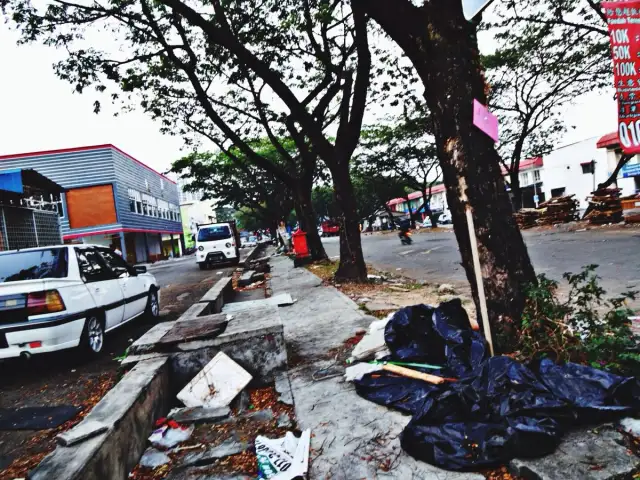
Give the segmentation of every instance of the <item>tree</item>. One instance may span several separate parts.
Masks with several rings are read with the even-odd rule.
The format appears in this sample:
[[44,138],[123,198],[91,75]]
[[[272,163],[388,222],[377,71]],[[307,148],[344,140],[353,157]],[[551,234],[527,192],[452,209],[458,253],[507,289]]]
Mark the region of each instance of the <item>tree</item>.
[[[539,0],[535,2],[523,2],[515,0],[506,0],[498,10],[500,21],[495,23],[494,27],[501,29],[500,37],[504,43],[515,42],[520,43],[527,38],[519,32],[526,32],[526,36],[543,41],[558,42],[558,52],[562,53],[562,47],[573,53],[567,58],[578,68],[586,68],[590,73],[575,80],[573,87],[576,92],[590,92],[597,91],[613,83],[609,35],[606,18],[599,1],[591,0],[572,0],[559,2],[555,0]],[[634,156],[622,155],[612,175],[597,187],[605,188],[615,183],[620,170]]]
[[[362,152],[357,157],[358,169],[365,174],[377,176],[384,176],[390,174],[403,180],[406,187],[421,192],[423,202],[421,206],[415,213],[422,211],[429,215],[433,228],[437,226],[436,216],[430,208],[432,193],[432,187],[441,181],[441,174],[436,155],[436,150],[433,138],[428,129],[429,121],[427,112],[423,105],[415,105],[409,112],[405,106],[405,113],[399,118],[394,118],[389,122],[376,125],[367,128],[363,131],[361,145]],[[412,222],[415,227],[415,216],[411,208],[409,212]],[[401,197],[406,196],[409,203],[408,196],[409,192],[405,192]]]
[[447,191],[447,198],[464,268],[478,306],[478,300],[465,209],[470,208],[473,215],[490,320],[500,337],[498,343],[507,348],[514,343],[514,325],[518,327],[525,302],[524,286],[535,281],[535,274],[520,232],[512,217],[512,209],[501,173],[500,158],[491,139],[473,125],[473,98],[487,105],[486,86],[477,45],[476,24],[465,19],[462,12],[461,2],[446,0],[425,0],[418,5],[410,0],[357,0],[359,6],[377,22],[382,28],[402,49],[411,61],[424,86],[426,104],[430,112],[439,161]]
[[[27,0],[0,0],[3,8],[23,32],[23,41],[40,41],[65,48],[69,57],[55,66],[59,76],[73,83],[79,93],[92,86],[102,92],[116,84],[115,98],[138,102],[152,117],[161,121],[166,131],[192,138],[193,133],[205,137],[227,154],[234,145],[251,162],[286,183],[297,195],[299,204],[310,224],[312,173],[319,157],[329,168],[342,212],[341,255],[338,277],[355,280],[366,280],[366,267],[362,253],[355,200],[349,173],[349,162],[358,142],[370,83],[371,58],[365,13],[347,0],[264,1],[260,3],[244,0],[234,2],[165,0],[98,0],[86,5],[56,0],[40,11]],[[246,140],[266,136],[287,160],[286,170],[273,164],[252,149]],[[83,39],[87,32],[95,33],[105,29],[113,40],[113,51],[103,51]],[[287,136],[295,142],[300,163],[290,158],[277,140]],[[309,229],[309,242],[321,247],[314,230]]]
[[[194,152],[174,162],[171,171],[180,175],[184,178],[190,179],[190,183],[185,186],[186,191],[203,191],[206,199],[215,199],[220,203],[231,206],[236,210],[251,214],[253,219],[260,222],[274,231],[281,220],[288,217],[295,204],[293,196],[287,185],[250,163],[237,149],[231,148],[228,153],[204,153]],[[268,140],[263,140],[251,146],[264,157],[279,162],[279,154]]]
[[541,28],[528,22],[513,22],[514,15],[509,16],[510,8],[502,7],[503,20],[492,28],[500,44],[496,52],[483,58],[483,62],[488,71],[488,78],[491,88],[490,105],[500,119],[500,152],[503,165],[508,174],[515,210],[522,208],[522,193],[519,177],[520,162],[524,159],[551,151],[557,139],[566,129],[562,116],[565,108],[588,89],[600,88],[607,84],[606,76],[602,75],[603,61],[598,44],[594,55],[594,46],[588,41],[589,33],[575,29],[569,30],[545,27]]

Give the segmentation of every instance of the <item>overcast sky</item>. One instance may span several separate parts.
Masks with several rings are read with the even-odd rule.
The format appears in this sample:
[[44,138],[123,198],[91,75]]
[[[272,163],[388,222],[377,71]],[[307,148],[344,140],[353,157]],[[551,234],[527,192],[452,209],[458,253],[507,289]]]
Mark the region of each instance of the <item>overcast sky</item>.
[[[171,162],[181,156],[182,139],[160,134],[159,126],[142,113],[127,113],[113,118],[113,108],[103,105],[103,112],[97,115],[93,113],[93,101],[97,98],[91,94],[74,94],[70,84],[57,78],[52,69],[52,64],[59,53],[50,48],[37,45],[16,46],[17,33],[8,30],[7,25],[0,22],[0,63],[2,73],[0,77],[0,154],[6,154],[111,143],[157,170],[164,171],[169,168]],[[564,144],[612,132],[616,129],[616,107],[611,90],[605,94],[586,95],[566,112],[566,123],[577,127],[567,133]]]

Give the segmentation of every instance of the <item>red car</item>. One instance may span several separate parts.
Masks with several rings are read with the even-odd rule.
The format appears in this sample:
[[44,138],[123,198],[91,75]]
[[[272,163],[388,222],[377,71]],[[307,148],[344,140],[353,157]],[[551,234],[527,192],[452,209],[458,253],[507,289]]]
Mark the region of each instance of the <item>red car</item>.
[[324,221],[326,222],[322,222],[321,227],[322,231],[322,235],[326,237],[333,236],[338,236],[339,234],[340,228],[338,223],[337,222],[329,221]]

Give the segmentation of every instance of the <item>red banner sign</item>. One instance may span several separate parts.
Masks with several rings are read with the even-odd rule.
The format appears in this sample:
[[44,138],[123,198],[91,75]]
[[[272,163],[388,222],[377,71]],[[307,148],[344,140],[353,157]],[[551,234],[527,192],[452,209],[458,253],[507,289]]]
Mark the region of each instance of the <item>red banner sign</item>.
[[631,0],[627,1],[605,2],[601,4],[606,16],[609,30],[615,82],[618,104],[618,135],[623,152],[630,154],[640,153],[640,0]]

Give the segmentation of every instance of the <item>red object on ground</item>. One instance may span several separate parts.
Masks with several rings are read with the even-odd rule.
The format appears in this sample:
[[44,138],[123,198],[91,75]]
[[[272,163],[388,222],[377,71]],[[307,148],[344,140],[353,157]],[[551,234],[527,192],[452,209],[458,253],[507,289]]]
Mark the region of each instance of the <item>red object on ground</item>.
[[340,230],[339,224],[337,222],[329,221],[324,221],[321,225],[323,235],[327,236],[338,235]]
[[640,13],[640,0],[628,1],[602,2],[601,6],[606,17],[610,34],[611,52],[613,62],[615,85],[618,102],[618,136],[622,150],[627,154],[633,154],[640,153],[640,61],[638,61],[640,53]]
[[309,256],[309,252],[307,243],[306,234],[303,230],[297,229],[292,235],[293,248],[297,258],[304,258]]

